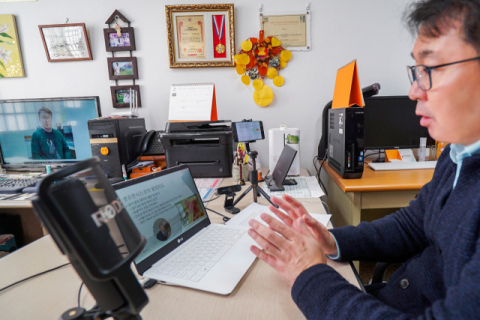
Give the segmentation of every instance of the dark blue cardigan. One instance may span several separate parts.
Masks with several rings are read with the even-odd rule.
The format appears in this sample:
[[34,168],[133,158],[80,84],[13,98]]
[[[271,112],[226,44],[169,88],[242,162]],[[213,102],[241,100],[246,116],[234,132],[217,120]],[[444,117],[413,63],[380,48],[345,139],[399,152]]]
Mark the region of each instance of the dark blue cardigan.
[[410,202],[409,206],[383,218],[370,223],[362,222],[356,227],[351,226],[332,230],[337,240],[343,260],[358,260],[404,262],[402,266],[393,274],[388,283],[379,293],[377,297],[364,293],[351,285],[328,265],[316,265],[304,271],[296,280],[292,289],[292,297],[307,319],[480,319],[480,155],[475,155],[464,159],[457,185],[452,191],[456,168],[449,156],[449,145],[442,153],[435,170],[432,181],[422,188],[416,200]]

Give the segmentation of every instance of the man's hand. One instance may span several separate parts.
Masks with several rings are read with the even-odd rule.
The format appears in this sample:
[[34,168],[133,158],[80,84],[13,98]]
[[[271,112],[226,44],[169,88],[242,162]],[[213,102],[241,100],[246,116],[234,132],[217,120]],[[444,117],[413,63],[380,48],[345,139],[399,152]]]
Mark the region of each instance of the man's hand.
[[[326,257],[318,241],[310,236],[306,236],[274,218],[266,213],[262,213],[261,218],[268,224],[270,228],[265,227],[264,225],[252,219],[249,223],[253,229],[249,229],[249,234],[263,250],[263,251],[253,245],[250,250],[257,256],[278,271],[283,278],[292,286],[299,274],[312,266],[322,263],[326,263]],[[300,227],[305,229],[304,232],[308,232],[307,227],[303,222]]]
[[[283,199],[272,197],[272,201],[287,213],[287,215],[272,205],[268,208],[280,218],[286,225],[291,227],[298,232],[302,233],[303,235],[312,237],[318,241],[323,251],[327,254],[334,256],[338,255],[335,241],[331,233],[320,223],[311,217],[303,205],[295,199],[285,194],[282,194]],[[307,228],[303,227],[307,225]]]

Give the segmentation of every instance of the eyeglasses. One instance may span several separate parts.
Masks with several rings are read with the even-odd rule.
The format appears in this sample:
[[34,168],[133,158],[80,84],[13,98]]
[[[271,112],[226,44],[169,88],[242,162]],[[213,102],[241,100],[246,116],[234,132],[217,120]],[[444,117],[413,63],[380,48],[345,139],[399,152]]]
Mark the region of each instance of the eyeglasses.
[[52,118],[52,116],[41,116],[40,119],[43,120],[51,120]]
[[438,68],[456,64],[467,62],[475,60],[480,60],[480,56],[474,58],[445,64],[434,66],[429,67],[424,65],[412,66],[407,66],[407,70],[411,84],[413,84],[416,80],[418,85],[422,90],[426,91],[430,90],[432,87],[431,70]]

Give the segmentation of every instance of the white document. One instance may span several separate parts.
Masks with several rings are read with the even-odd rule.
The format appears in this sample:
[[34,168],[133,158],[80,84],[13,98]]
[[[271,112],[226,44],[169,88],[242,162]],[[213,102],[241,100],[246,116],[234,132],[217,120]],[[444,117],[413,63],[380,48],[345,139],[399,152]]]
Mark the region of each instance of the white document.
[[298,185],[291,185],[293,186],[286,185],[282,186],[286,189],[283,191],[270,191],[268,187],[265,182],[262,188],[269,196],[281,197],[284,192],[294,198],[318,198],[325,195],[318,182],[315,176],[311,176],[309,177],[288,177],[296,180]]
[[[225,223],[226,225],[237,226],[249,226],[248,222],[252,219],[256,220],[263,224],[266,226],[268,225],[260,218],[261,213],[266,213],[272,216],[278,220],[280,220],[269,208],[268,206],[261,205],[257,203],[253,203],[239,213],[236,216]],[[331,214],[309,213],[312,217],[326,227],[330,219]]]
[[198,179],[194,179],[198,190],[202,199],[202,201],[210,200],[215,190],[219,187],[223,180],[223,178],[204,179],[200,179],[196,178]]
[[169,120],[192,120],[207,121],[211,119],[214,93],[214,83],[199,83],[197,84],[175,84],[171,86],[169,105]]

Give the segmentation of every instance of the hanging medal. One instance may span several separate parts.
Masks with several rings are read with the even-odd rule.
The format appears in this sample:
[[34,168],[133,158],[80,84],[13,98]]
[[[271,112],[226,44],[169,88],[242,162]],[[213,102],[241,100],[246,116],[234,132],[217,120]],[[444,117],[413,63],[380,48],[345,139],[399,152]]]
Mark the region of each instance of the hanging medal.
[[225,15],[213,15],[212,18],[215,32],[214,37],[214,58],[226,58],[226,47],[224,34],[225,32]]

